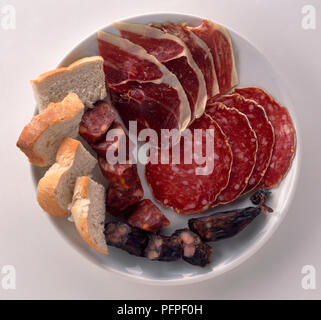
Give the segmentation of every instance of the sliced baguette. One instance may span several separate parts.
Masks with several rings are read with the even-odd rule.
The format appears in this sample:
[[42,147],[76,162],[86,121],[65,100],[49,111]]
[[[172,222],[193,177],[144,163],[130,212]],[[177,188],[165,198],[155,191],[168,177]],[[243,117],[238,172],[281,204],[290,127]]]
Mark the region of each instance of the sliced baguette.
[[56,217],[68,215],[68,207],[72,200],[74,188],[77,177],[87,175],[91,173],[97,162],[97,161],[82,145],[79,141],[68,137],[64,139],[57,152],[56,159],[56,163],[51,166],[45,174],[39,181],[37,189],[37,199],[42,209],[51,215]]
[[105,206],[105,188],[91,179],[87,176],[83,176],[78,178],[77,177],[71,208],[72,218],[81,237],[93,248],[99,252],[104,254],[108,254],[107,246],[104,234],[105,217],[106,213]]
[[84,105],[76,94],[70,93],[62,102],[56,103],[50,103],[47,109],[34,117],[24,128],[18,140],[17,145],[26,155],[31,163],[34,165],[42,167],[52,165],[55,161],[57,151],[62,141],[66,137],[76,138],[78,135],[78,128],[84,112]]
[[86,107],[92,107],[96,101],[104,99],[107,95],[106,91],[105,78],[103,67],[103,58],[99,56],[94,56],[81,59],[71,64],[70,66],[56,69],[42,74],[36,79],[31,81],[36,101],[40,112],[46,108],[50,102],[60,102],[68,93],[73,92],[77,94]]

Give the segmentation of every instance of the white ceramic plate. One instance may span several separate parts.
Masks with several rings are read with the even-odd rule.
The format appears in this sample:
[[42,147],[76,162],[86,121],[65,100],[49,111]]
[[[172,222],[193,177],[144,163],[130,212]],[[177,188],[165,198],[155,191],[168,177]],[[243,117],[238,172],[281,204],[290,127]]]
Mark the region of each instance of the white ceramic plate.
[[[153,284],[174,285],[196,282],[217,276],[237,266],[256,252],[272,235],[284,217],[293,194],[296,181],[298,164],[300,153],[298,142],[297,154],[290,171],[279,187],[273,190],[270,206],[274,209],[274,213],[266,217],[263,213],[258,217],[243,231],[238,235],[232,238],[213,243],[213,261],[209,266],[202,268],[190,265],[182,261],[169,263],[165,262],[151,261],[130,255],[116,248],[111,248],[108,256],[101,255],[92,250],[86,243],[81,240],[73,225],[65,219],[59,219],[49,218],[67,241],[87,258],[99,266],[127,277]],[[277,74],[265,56],[243,37],[227,27],[231,35],[233,42],[240,82],[239,87],[253,85],[261,87],[268,91],[279,101],[288,108],[295,123],[295,117],[291,103]],[[185,22],[192,26],[197,26],[202,22],[200,17],[178,14],[165,14],[144,15],[123,20],[134,23],[146,23],[156,22],[160,23],[168,21],[180,23]],[[66,66],[78,59],[88,56],[99,55],[96,37],[96,32],[82,42],[65,57],[59,66]],[[189,217],[180,217],[170,210],[160,207],[171,221],[171,227],[166,228],[168,233],[186,226]],[[204,214],[209,214],[215,211],[244,207],[250,205],[249,196],[230,205],[211,210]],[[146,198],[152,198],[150,190],[146,184],[142,166],[139,166],[139,172],[142,180]],[[33,167],[32,172],[36,184],[43,174],[44,170]],[[106,182],[97,167],[94,174],[94,179],[106,185]],[[118,33],[113,26],[109,25],[100,29],[107,32]],[[298,138],[299,133],[296,125]]]

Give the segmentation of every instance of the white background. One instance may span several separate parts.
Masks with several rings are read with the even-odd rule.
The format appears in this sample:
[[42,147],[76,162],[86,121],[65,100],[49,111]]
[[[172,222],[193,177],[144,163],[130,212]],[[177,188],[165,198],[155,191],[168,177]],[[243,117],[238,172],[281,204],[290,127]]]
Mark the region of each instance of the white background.
[[[1,219],[0,226],[0,270],[5,265],[15,265],[17,273],[16,290],[3,290],[0,285],[0,299],[24,298],[57,299],[221,299],[321,299],[321,195],[321,142],[321,39],[321,0],[207,0],[149,0],[145,1],[135,0],[63,0],[0,0],[0,8],[11,3],[16,9],[16,30],[0,30],[0,93],[1,111],[0,134],[1,161],[0,180]],[[81,256],[58,233],[47,217],[37,206],[30,168],[24,156],[14,145],[22,128],[32,117],[34,110],[34,101],[29,81],[41,73],[55,67],[70,50],[84,38],[101,27],[121,18],[151,12],[177,12],[204,16],[223,23],[238,32],[249,40],[267,56],[278,71],[293,102],[300,132],[302,157],[299,181],[294,199],[286,217],[270,241],[255,255],[239,267],[213,280],[187,286],[169,287],[159,287],[146,285],[127,280],[99,268]],[[314,5],[317,13],[317,26],[315,30],[305,30],[301,27],[302,7],[308,4]],[[316,269],[316,290],[304,290],[301,286],[301,270],[304,265],[313,265]]]

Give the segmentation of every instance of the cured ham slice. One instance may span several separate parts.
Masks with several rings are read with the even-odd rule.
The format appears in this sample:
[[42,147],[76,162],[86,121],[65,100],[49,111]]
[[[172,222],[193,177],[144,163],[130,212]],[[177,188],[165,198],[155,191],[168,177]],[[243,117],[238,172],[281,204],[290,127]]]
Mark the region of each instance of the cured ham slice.
[[189,101],[191,110],[191,119],[201,117],[205,109],[207,99],[206,86],[203,74],[195,62],[189,50],[182,40],[175,36],[164,32],[163,31],[144,24],[135,24],[119,22],[113,24],[120,32],[123,38],[125,38],[138,45],[142,46],[147,52],[155,57],[167,67],[170,71],[176,75],[181,84],[184,89]]
[[203,20],[201,25],[197,27],[189,27],[189,29],[205,42],[210,49],[213,57],[216,74],[218,81],[220,94],[224,94],[238,83],[238,77],[235,62],[232,43],[230,36],[227,30],[221,25],[213,22],[209,20]]
[[259,185],[270,163],[271,158],[274,145],[274,130],[272,124],[268,119],[263,107],[259,105],[253,100],[246,99],[238,94],[233,94],[231,95],[222,96],[216,99],[216,101],[224,103],[228,107],[235,108],[247,116],[248,119],[252,128],[256,134],[258,142],[258,147],[255,167],[244,191],[244,193],[252,190]]
[[189,103],[185,93],[181,85],[176,76],[172,73],[154,57],[150,55],[141,47],[127,40],[112,34],[98,31],[98,44],[100,53],[104,60],[104,68],[106,77],[106,81],[114,107],[116,108],[124,123],[128,127],[130,121],[137,121],[138,132],[145,128],[150,128],[156,130],[159,134],[161,129],[178,129],[181,131],[185,129],[189,123],[191,118]]
[[219,93],[219,90],[216,73],[215,71],[213,58],[209,48],[205,42],[188,29],[185,25],[181,24],[176,24],[169,22],[164,24],[153,24],[150,26],[157,28],[174,35],[181,39],[183,41],[190,51],[194,60],[202,72],[206,83],[207,95],[208,100]]
[[268,189],[278,186],[287,173],[292,163],[295,154],[296,146],[296,135],[294,125],[288,110],[262,89],[255,87],[250,87],[246,88],[238,88],[234,91],[245,97],[245,98],[254,100],[264,108],[267,115],[274,128],[275,136],[275,143],[270,164],[262,181],[263,186]]
[[245,189],[252,173],[256,162],[257,144],[257,140],[256,135],[245,115],[234,108],[228,108],[223,104],[219,102],[216,102],[207,106],[206,113],[212,117],[219,125],[226,136],[231,147],[233,155],[233,163],[229,182],[226,188],[222,191],[213,204],[213,206],[229,203],[239,197]]
[[[207,115],[205,114],[200,118],[195,120],[189,128],[195,140],[195,129],[201,129],[203,134],[202,139],[202,153],[204,154],[206,146],[206,138],[204,134],[207,129],[213,129],[214,133],[214,160],[212,155],[213,170],[207,174],[203,175],[196,174],[196,169],[202,166],[196,163],[196,154],[195,149],[191,163],[184,163],[185,144],[182,138],[180,145],[180,164],[173,163],[172,154],[170,149],[168,164],[161,163],[161,155],[159,155],[159,160],[157,164],[149,162],[145,168],[147,181],[150,185],[155,198],[159,201],[166,207],[172,207],[178,214],[185,215],[203,212],[209,208],[223,189],[228,185],[232,162],[233,161],[231,149],[224,134],[218,124]],[[187,149],[192,147],[188,144]],[[195,147],[195,141],[193,142]]]

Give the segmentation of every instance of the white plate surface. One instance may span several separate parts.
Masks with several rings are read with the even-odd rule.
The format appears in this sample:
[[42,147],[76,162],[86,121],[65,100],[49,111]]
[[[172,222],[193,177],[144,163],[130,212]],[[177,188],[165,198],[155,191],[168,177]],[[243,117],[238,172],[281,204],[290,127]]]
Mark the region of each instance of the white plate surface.
[[[272,190],[273,194],[269,203],[274,210],[274,214],[267,216],[261,215],[243,231],[238,235],[232,238],[213,243],[213,262],[208,266],[204,268],[195,267],[183,262],[153,262],[145,259],[132,256],[118,249],[111,248],[108,256],[100,255],[87,246],[80,238],[72,224],[64,219],[50,219],[60,233],[80,252],[87,258],[101,267],[127,277],[152,284],[169,285],[185,284],[200,281],[217,276],[239,265],[256,252],[272,235],[284,217],[293,195],[296,182],[300,151],[298,142],[298,149],[291,170],[278,188]],[[262,87],[270,93],[280,102],[288,108],[296,125],[296,121],[291,101],[286,93],[278,76],[273,67],[264,55],[242,36],[227,27],[231,35],[233,43],[240,83],[239,87],[252,85]],[[199,17],[187,15],[166,13],[145,15],[122,20],[133,23],[170,22],[186,22],[190,25],[199,25],[201,21]],[[65,57],[59,66],[66,66],[78,59],[88,56],[99,55],[95,33],[83,41]],[[166,229],[168,233],[176,229],[186,226],[189,217],[180,217],[170,210],[159,206],[171,221],[171,227]],[[208,214],[218,211],[244,207],[250,205],[249,196],[230,205],[210,210],[204,214]],[[146,198],[152,198],[150,190],[146,184],[142,166],[139,166],[139,172],[142,180]],[[35,185],[43,174],[44,170],[32,168]],[[100,173],[98,168],[95,169],[94,179],[106,185],[106,182]],[[117,33],[116,29],[109,25],[101,29],[107,32]],[[300,137],[298,127],[296,126],[297,131],[297,137]]]

